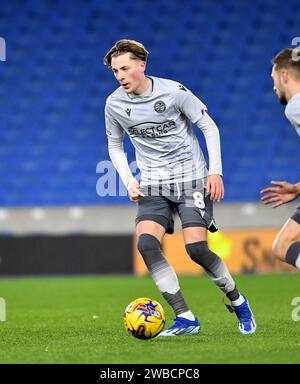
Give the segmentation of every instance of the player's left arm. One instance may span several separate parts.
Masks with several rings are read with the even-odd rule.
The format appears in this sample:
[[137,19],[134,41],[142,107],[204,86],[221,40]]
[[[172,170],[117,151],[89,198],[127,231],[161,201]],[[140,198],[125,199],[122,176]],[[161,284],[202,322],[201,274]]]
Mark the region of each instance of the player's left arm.
[[203,102],[185,87],[179,84],[177,89],[174,93],[175,101],[175,106],[194,124],[196,123],[203,133],[205,137],[209,158],[209,174],[207,184],[207,192],[210,196],[211,200],[218,202],[224,198],[224,187],[222,179],[222,169],[221,152],[220,137],[218,128],[214,121],[210,117],[207,112],[207,108]]
[[208,152],[209,158],[209,174],[207,182],[207,193],[210,193],[210,197],[214,202],[218,202],[224,198],[224,187],[222,177],[222,170],[221,149],[219,129],[213,119],[209,116],[207,112],[204,112],[203,116],[197,121],[197,125],[201,130],[204,135]]

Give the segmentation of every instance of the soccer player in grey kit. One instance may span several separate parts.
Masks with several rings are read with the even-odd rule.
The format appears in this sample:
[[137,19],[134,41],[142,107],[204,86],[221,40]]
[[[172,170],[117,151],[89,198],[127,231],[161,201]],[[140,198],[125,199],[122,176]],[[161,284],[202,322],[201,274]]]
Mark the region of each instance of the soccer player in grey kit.
[[[274,83],[274,91],[276,92],[281,104],[286,105],[285,112],[286,117],[294,127],[300,137],[300,50],[287,48],[279,52],[273,59],[272,76]],[[282,261],[287,262],[300,270],[300,206],[286,223],[278,234],[273,244],[273,254]],[[288,183],[284,181],[272,181],[273,187],[264,188],[261,192],[263,195],[261,199],[264,204],[272,204],[273,208],[297,199],[300,195],[300,182],[293,184]],[[299,168],[299,162],[295,166]]]
[[[201,265],[214,282],[225,294],[231,303],[227,307],[237,315],[240,332],[244,334],[255,333],[256,324],[247,299],[239,291],[223,260],[208,248],[207,231],[215,232],[217,228],[213,216],[213,202],[218,202],[224,197],[219,130],[208,114],[206,106],[184,86],[174,81],[145,75],[148,52],[141,43],[131,40],[120,40],[109,50],[104,59],[104,64],[111,68],[120,86],[107,98],[105,110],[109,155],[124,184],[127,188],[130,200],[138,204],[136,222],[137,246],[152,277],[163,296],[172,308],[176,316],[174,324],[159,336],[196,335],[200,330],[200,323],[189,308],[181,291],[176,273],[161,251],[161,243],[165,233],[173,233],[174,229],[173,213],[177,212],[180,218],[186,250],[193,261]],[[124,132],[128,134],[136,152],[136,160],[141,172],[141,181],[137,181],[131,173],[123,147]],[[204,157],[191,124],[196,124],[204,134],[209,156],[209,170],[207,170]]]

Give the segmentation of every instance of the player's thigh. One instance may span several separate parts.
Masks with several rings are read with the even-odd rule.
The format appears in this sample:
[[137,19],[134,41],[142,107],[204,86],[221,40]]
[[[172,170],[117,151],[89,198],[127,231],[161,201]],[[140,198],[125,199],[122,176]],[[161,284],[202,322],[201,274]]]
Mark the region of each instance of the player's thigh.
[[182,233],[183,231],[183,236],[185,245],[201,241],[207,241],[207,229],[204,227],[190,227],[186,228],[183,228]]
[[274,241],[273,246],[273,250],[278,253],[278,252],[283,255],[285,255],[291,243],[295,242],[296,241],[300,241],[300,224],[293,220],[294,219],[289,219],[285,224],[277,235]]
[[[185,244],[195,243],[201,241],[207,241],[207,229],[211,232],[217,231],[217,227],[213,215],[213,204],[209,196],[206,196],[205,189],[198,188],[197,190],[193,189],[187,193],[186,191],[180,202],[176,207],[178,213],[181,221],[184,240]],[[201,197],[201,201],[199,200],[199,196]]]
[[136,230],[136,234],[137,238],[142,234],[146,233],[151,235],[155,237],[161,242],[166,231],[166,230],[163,226],[156,222],[151,220],[144,220],[137,223]]
[[161,241],[161,239],[165,232],[169,233],[173,233],[174,229],[174,222],[172,212],[172,208],[169,202],[165,197],[161,196],[146,196],[143,198],[138,200],[138,209],[135,221],[136,223],[136,232],[138,237],[143,233],[147,233],[151,234],[156,237]]

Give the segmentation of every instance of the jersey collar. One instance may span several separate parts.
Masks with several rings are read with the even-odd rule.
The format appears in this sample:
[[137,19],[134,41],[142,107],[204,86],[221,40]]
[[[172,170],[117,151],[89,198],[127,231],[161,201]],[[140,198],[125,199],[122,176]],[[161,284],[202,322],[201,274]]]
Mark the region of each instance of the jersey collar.
[[154,82],[152,78],[148,76],[145,76],[151,80],[151,84],[150,86],[143,94],[139,95],[135,95],[131,93],[128,94],[128,97],[131,99],[141,99],[149,97],[152,93],[153,92]]

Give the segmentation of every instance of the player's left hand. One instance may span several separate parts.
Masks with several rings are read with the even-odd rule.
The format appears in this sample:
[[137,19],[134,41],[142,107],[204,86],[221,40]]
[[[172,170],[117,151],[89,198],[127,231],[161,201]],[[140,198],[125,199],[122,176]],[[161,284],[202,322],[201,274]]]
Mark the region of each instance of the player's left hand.
[[221,175],[214,174],[208,176],[207,184],[206,189],[207,194],[211,193],[210,194],[210,199],[215,202],[220,202],[220,200],[224,198],[224,187]]

